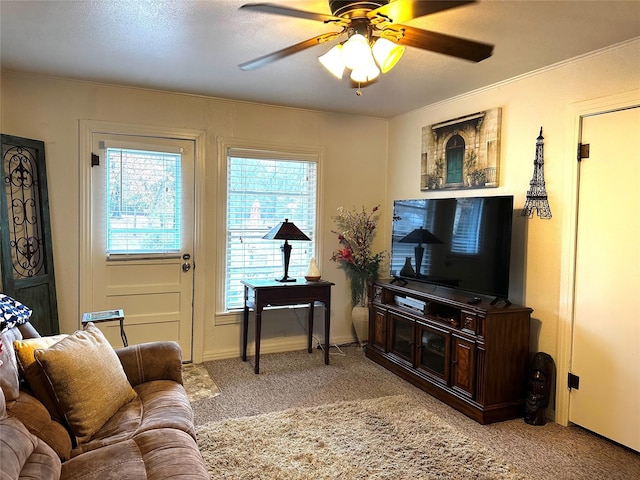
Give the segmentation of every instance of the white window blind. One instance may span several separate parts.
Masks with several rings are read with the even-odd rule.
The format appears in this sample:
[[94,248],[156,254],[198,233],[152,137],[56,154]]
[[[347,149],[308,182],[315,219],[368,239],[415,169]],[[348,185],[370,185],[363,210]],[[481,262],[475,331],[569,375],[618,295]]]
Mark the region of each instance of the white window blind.
[[116,148],[106,148],[107,186],[107,254],[163,254],[179,252],[181,246],[181,230],[180,188],[181,154],[171,152],[158,152]]
[[317,197],[317,157],[255,150],[233,149],[227,150],[227,206],[225,311],[243,308],[243,286],[240,282],[247,279],[272,279],[281,278],[284,272],[281,248],[284,240],[266,240],[261,238],[273,227],[287,218],[309,237],[311,241],[290,241],[292,249],[288,273],[290,277],[302,279],[315,252]]
[[470,254],[477,254],[479,250],[480,228],[484,203],[482,198],[459,198],[457,201],[454,221],[451,250],[453,253]]

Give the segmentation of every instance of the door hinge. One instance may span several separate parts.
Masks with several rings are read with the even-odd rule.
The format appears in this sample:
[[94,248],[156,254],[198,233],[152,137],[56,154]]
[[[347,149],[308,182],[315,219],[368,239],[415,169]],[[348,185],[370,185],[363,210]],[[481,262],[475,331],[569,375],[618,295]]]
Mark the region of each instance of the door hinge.
[[590,144],[585,144],[579,143],[578,145],[577,160],[580,161],[583,159],[589,158],[590,148]]
[[97,155],[93,153],[91,153],[91,167],[98,166],[100,165],[100,162],[99,155]]
[[568,374],[568,388],[578,390],[579,388],[579,383],[580,377],[570,372]]

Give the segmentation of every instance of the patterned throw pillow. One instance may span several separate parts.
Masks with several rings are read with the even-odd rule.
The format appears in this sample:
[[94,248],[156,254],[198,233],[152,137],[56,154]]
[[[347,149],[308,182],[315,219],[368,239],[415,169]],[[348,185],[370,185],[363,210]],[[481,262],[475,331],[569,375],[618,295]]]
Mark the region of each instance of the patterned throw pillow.
[[26,323],[30,318],[32,314],[32,310],[14,299],[4,294],[0,293],[0,334],[16,326]]

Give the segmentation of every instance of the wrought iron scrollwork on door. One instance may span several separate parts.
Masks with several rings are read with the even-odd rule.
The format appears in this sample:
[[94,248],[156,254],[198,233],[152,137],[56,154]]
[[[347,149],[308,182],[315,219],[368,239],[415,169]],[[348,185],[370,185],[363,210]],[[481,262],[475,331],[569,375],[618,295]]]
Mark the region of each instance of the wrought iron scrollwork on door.
[[1,134],[0,199],[0,290],[28,306],[33,311],[30,321],[41,335],[51,335],[59,333],[55,279],[48,196],[45,156],[45,145],[43,141]]
[[3,163],[5,170],[4,180],[6,193],[9,224],[10,247],[13,260],[13,274],[15,279],[35,276],[41,271],[44,265],[44,252],[41,215],[39,209],[40,202],[38,196],[38,168],[37,161],[31,149],[15,146],[3,151]]

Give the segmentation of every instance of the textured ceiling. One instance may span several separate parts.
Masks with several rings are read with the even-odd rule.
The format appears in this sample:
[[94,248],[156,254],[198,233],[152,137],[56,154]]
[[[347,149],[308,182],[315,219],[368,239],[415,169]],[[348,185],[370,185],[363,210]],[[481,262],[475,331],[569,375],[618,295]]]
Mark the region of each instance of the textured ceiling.
[[[155,0],[12,1],[0,0],[0,61],[3,69],[86,80],[304,108],[387,118],[559,62],[640,36],[640,1],[567,1],[489,0],[408,21],[408,25],[495,44],[494,55],[478,64],[409,47],[397,66],[358,96],[348,82],[338,80],[327,73],[316,59],[334,44],[319,45],[253,71],[240,71],[238,64],[337,28],[315,21],[277,16],[237,9],[247,1],[229,0],[205,0],[199,1]],[[322,13],[330,13],[327,0],[302,1],[274,0],[275,4]],[[630,59],[640,64],[640,56]]]

